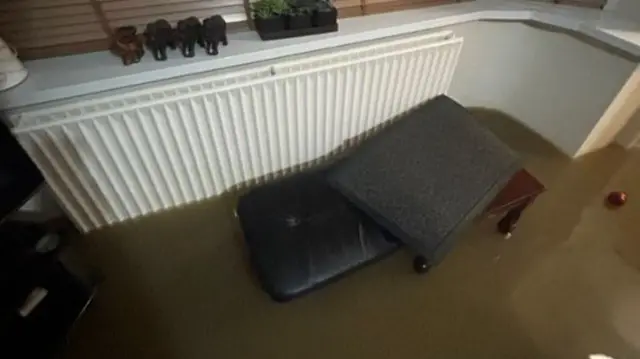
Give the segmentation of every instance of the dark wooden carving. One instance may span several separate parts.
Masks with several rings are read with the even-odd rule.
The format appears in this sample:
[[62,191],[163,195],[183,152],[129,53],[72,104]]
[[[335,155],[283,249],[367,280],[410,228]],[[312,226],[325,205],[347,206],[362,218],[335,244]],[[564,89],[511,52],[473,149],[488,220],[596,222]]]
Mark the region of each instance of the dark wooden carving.
[[111,47],[111,51],[122,58],[123,64],[126,66],[139,62],[144,54],[144,51],[142,42],[136,34],[136,28],[132,26],[126,26],[115,29]]
[[202,26],[198,18],[194,17],[190,17],[179,21],[177,25],[177,37],[179,41],[182,54],[186,57],[193,57],[195,54],[195,45],[197,42],[200,46],[204,46],[202,35]]
[[149,48],[152,53],[155,60],[159,61],[163,61],[167,59],[167,46],[174,50],[176,47],[173,30],[169,22],[163,19],[150,23],[146,26],[145,35],[147,47]]
[[207,54],[212,55],[218,55],[218,44],[221,43],[225,46],[228,44],[226,33],[226,23],[223,17],[219,15],[215,15],[204,20],[203,25],[202,35],[204,42],[204,46]]

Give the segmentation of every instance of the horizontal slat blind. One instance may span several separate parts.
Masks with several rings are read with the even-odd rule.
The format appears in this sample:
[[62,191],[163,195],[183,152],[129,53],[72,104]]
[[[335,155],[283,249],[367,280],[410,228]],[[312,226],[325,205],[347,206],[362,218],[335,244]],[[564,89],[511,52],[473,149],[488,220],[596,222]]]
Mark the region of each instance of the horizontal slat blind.
[[105,47],[108,43],[107,35],[102,27],[97,13],[89,0],[2,0],[0,4],[0,36],[13,46],[17,47],[22,58],[38,57],[41,49],[45,57],[50,53],[46,49],[59,49],[63,51],[70,46],[85,49],[97,49]]
[[459,3],[465,1],[475,1],[473,0],[334,0],[334,4],[338,10],[340,17],[348,17],[357,16],[408,9],[422,7]]
[[233,29],[234,23],[243,23],[247,19],[245,9],[244,0],[0,0],[0,37],[16,48],[22,59],[30,59],[109,49],[109,38],[113,29],[122,26],[135,25],[141,33],[147,23],[163,18],[175,25],[179,20],[192,16],[202,19],[217,14],[221,14]]
[[364,1],[366,0],[334,0],[333,3],[338,10],[339,17],[344,18],[346,17],[359,16],[363,15]]
[[161,18],[166,20],[174,25],[180,20],[194,15],[202,20],[216,14],[222,15],[228,23],[246,21],[245,9],[243,0],[97,0],[111,28],[130,25],[137,26],[139,31],[143,31],[146,24]]
[[[561,5],[565,5],[578,6],[592,8],[599,8],[603,9],[607,3],[607,0],[529,0],[531,1],[549,3],[553,3]],[[640,0],[636,0],[636,1],[640,1]]]
[[473,0],[365,0],[365,4],[364,11],[365,15],[409,9],[415,8],[441,5],[459,3],[469,1],[475,1]]

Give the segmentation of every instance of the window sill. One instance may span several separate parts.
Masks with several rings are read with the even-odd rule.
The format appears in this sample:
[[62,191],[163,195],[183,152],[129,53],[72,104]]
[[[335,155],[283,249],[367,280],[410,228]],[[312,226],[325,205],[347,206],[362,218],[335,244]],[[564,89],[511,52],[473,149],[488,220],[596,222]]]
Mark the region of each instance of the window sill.
[[472,2],[345,19],[339,21],[340,32],[313,36],[264,42],[251,30],[228,35],[230,45],[222,49],[220,55],[213,57],[205,55],[201,50],[196,57],[189,59],[181,57],[177,51],[171,52],[168,61],[156,63],[147,52],[141,63],[125,68],[116,57],[108,52],[101,52],[25,62],[30,75],[24,83],[10,90],[0,93],[0,109],[12,109],[132,86],[241,65],[330,48],[473,21],[491,20],[533,21],[577,32],[608,44],[640,58],[640,25],[621,20],[607,11],[574,8],[520,1],[490,0]]

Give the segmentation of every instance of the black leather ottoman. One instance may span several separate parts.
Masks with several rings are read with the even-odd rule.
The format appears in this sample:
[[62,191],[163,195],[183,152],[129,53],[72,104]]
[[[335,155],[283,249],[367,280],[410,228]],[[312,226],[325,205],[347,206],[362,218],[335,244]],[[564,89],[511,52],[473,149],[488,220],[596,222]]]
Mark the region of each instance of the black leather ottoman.
[[257,188],[240,199],[237,212],[249,251],[252,264],[265,291],[276,301],[285,301],[328,283],[361,266],[393,252],[400,245],[395,239],[349,203],[342,195],[327,185],[323,170],[298,174]]

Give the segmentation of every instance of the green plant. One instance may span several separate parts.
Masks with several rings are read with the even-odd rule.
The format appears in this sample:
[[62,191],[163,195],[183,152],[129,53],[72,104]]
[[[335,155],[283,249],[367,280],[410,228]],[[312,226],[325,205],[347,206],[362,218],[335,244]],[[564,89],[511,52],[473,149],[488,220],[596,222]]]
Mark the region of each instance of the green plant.
[[317,9],[320,11],[326,11],[330,10],[333,6],[331,1],[327,0],[317,0],[316,5]]
[[267,18],[272,17],[272,13],[270,7],[265,5],[267,5],[265,1],[261,1],[252,4],[251,7],[253,18]]
[[317,1],[315,0],[290,0],[291,14],[296,15],[307,15],[312,13],[316,9],[316,5]]
[[290,10],[290,6],[287,0],[259,0],[251,4],[251,8],[252,14],[254,18],[269,18],[283,15],[288,14]]
[[279,15],[287,13],[290,9],[290,7],[289,3],[285,0],[270,0],[268,1],[272,1],[272,10],[274,14],[278,14]]

